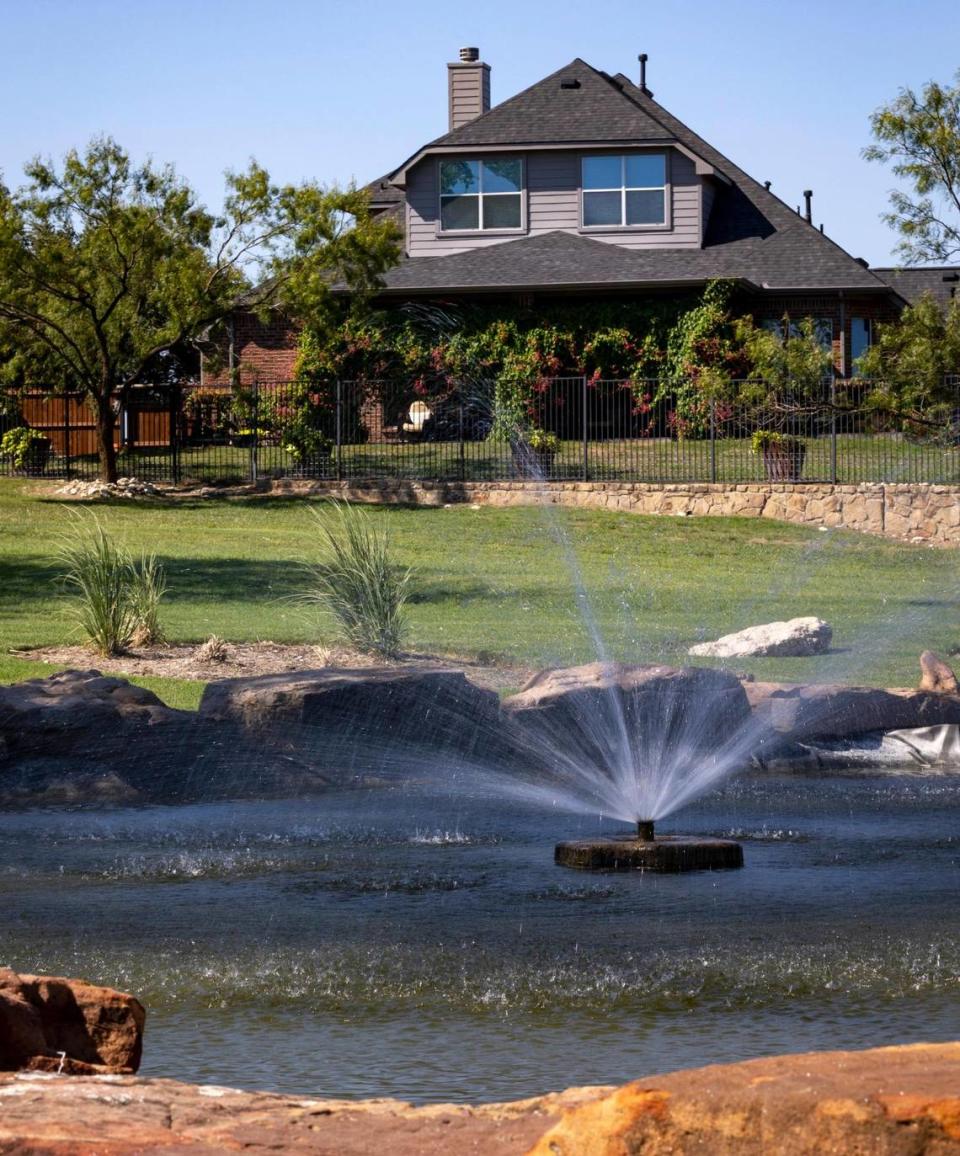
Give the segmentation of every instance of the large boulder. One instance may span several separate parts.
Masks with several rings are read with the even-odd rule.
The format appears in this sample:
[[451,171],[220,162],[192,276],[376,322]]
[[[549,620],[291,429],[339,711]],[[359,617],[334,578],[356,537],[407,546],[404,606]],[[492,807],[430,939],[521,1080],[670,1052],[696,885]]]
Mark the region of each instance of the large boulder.
[[724,657],[795,657],[815,655],[825,653],[829,650],[833,633],[830,625],[816,617],[799,617],[785,621],[779,621],[750,627],[735,633],[723,636],[717,640],[692,646],[688,652],[691,656]]
[[93,748],[104,754],[124,752],[132,737],[182,718],[184,714],[168,707],[152,692],[120,678],[103,676],[97,669],[64,671],[45,678],[29,680],[0,687],[0,734],[7,757],[55,756],[84,755]]
[[533,677],[519,693],[504,700],[502,708],[520,747],[554,771],[569,766],[572,775],[591,768],[616,776],[618,766],[645,767],[663,763],[674,752],[691,765],[699,759],[710,760],[720,751],[737,746],[747,734],[751,719],[750,707],[741,682],[730,672],[698,667],[674,668],[662,665],[633,665],[597,662],[577,667],[544,671]]
[[201,722],[230,722],[257,736],[281,736],[313,753],[327,767],[367,769],[399,767],[404,759],[455,758],[478,762],[501,762],[509,756],[509,746],[503,739],[497,695],[470,682],[460,670],[374,667],[357,669],[328,668],[217,681],[206,686],[199,709]]
[[105,677],[95,670],[73,670],[0,688],[0,807],[46,805],[169,803],[244,797],[282,797],[321,789],[330,782],[315,765],[309,749],[299,751],[286,744],[257,744],[238,724],[200,719],[196,713],[169,709],[156,695],[121,678]]
[[904,689],[890,689],[824,684],[799,685],[755,682],[746,682],[744,688],[760,729],[767,734],[798,741],[846,738],[876,732],[938,726],[960,723],[960,695]]
[[143,1007],[134,997],[109,988],[94,986],[82,980],[20,975],[7,968],[0,968],[0,1070],[26,1069],[83,1074],[134,1073],[140,1065],[145,1014]]

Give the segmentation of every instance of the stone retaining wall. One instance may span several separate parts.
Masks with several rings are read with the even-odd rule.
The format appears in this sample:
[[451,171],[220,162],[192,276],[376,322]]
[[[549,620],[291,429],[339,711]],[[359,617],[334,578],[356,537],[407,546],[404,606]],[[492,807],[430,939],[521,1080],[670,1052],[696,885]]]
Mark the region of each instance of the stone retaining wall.
[[855,485],[750,483],[731,485],[700,483],[556,482],[420,482],[387,479],[371,482],[300,482],[283,480],[272,483],[273,493],[330,493],[357,501],[435,505],[464,502],[501,506],[530,505],[539,502],[581,508],[600,508],[652,515],[761,517],[812,526],[847,529],[941,547],[960,546],[960,485],[862,483]]

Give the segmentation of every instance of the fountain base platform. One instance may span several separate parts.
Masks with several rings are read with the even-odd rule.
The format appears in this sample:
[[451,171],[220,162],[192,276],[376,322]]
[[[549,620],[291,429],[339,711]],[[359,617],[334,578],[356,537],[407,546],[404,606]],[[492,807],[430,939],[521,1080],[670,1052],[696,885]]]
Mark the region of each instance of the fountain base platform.
[[658,836],[653,839],[638,839],[634,835],[608,838],[557,843],[555,850],[555,863],[560,866],[583,870],[606,871],[639,871],[674,873],[696,870],[717,870],[743,867],[743,848],[736,841],[688,836]]

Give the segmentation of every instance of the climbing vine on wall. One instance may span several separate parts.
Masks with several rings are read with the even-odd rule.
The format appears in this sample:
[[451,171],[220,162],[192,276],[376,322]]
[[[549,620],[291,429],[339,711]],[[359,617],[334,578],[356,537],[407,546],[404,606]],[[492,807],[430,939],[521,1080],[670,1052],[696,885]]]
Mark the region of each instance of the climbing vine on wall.
[[747,370],[728,309],[732,286],[714,281],[701,295],[639,302],[550,303],[528,308],[517,306],[410,306],[353,314],[329,330],[305,330],[299,344],[298,375],[314,383],[332,383],[337,379],[373,382],[385,380],[410,382],[412,393],[428,398],[457,388],[491,390],[495,420],[504,430],[531,422],[536,395],[552,378],[584,375],[590,383],[610,379],[631,381],[637,404],[649,405],[670,398],[679,435],[703,432],[706,399]]

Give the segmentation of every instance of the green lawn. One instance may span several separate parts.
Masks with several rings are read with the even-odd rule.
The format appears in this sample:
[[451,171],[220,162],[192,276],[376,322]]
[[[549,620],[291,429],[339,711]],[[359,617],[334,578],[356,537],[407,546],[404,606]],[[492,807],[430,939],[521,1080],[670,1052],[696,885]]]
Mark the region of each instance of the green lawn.
[[[903,545],[843,532],[825,532],[747,519],[648,518],[608,512],[475,509],[460,505],[447,509],[387,508],[377,513],[388,520],[399,561],[416,567],[410,649],[441,654],[479,656],[544,665],[586,661],[596,654],[576,593],[577,568],[612,657],[635,661],[681,661],[691,642],[776,618],[815,613],[834,624],[836,653],[816,659],[738,661],[761,678],[844,680],[908,686],[917,680],[917,656],[924,647],[946,652],[960,642],[957,611],[960,579],[956,553]],[[201,640],[215,632],[229,640],[333,641],[332,623],[293,602],[302,582],[302,563],[312,558],[317,538],[304,500],[252,499],[96,504],[97,515],[133,550],[156,549],[167,568],[170,588],[164,620],[172,640]],[[2,480],[0,492],[0,677],[9,680],[42,673],[35,664],[8,655],[12,647],[62,643],[75,637],[66,600],[56,590],[56,545],[69,520],[65,507],[25,481]],[[198,689],[167,680],[141,680],[178,705],[195,705]]]

